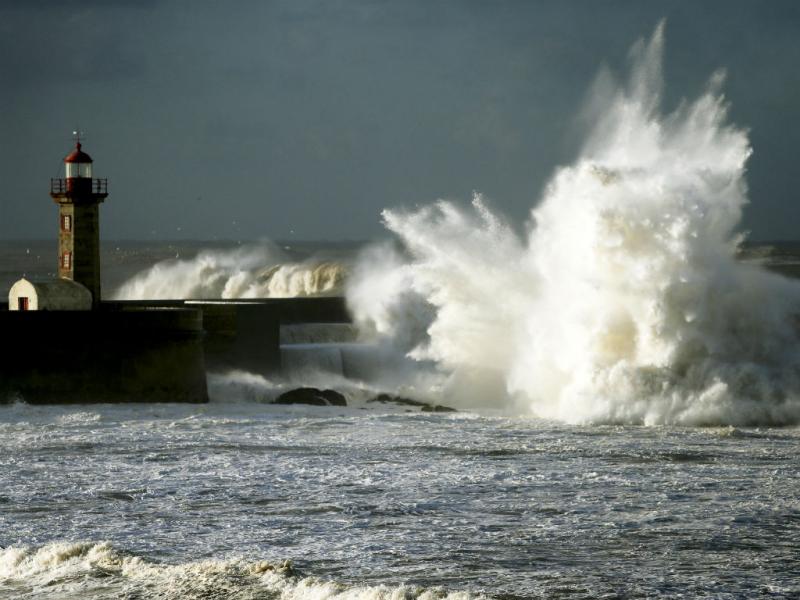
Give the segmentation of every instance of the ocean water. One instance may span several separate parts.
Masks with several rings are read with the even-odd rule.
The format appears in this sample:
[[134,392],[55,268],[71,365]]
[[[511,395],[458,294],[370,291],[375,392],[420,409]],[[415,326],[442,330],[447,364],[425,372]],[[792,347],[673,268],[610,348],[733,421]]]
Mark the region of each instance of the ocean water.
[[[0,598],[437,598],[798,597],[800,593],[800,471],[800,430],[784,429],[576,426],[541,420],[469,414],[431,414],[382,409],[277,407],[256,403],[213,402],[205,406],[172,405],[35,407],[19,404],[0,408],[0,546]],[[279,569],[289,559],[293,570]]]
[[[630,79],[622,83],[603,72],[593,88],[587,143],[575,162],[556,171],[523,230],[510,224],[479,195],[470,208],[443,201],[411,211],[386,210],[383,221],[393,241],[382,244],[316,244],[145,242],[105,243],[103,250],[105,294],[120,298],[346,295],[355,325],[283,329],[285,376],[271,380],[246,372],[209,373],[210,404],[197,406],[166,404],[31,406],[20,400],[0,406],[0,598],[404,599],[409,598],[799,598],[800,592],[800,336],[796,325],[800,304],[797,243],[750,244],[737,232],[748,196],[744,175],[751,150],[746,131],[728,123],[721,76],[715,75],[697,99],[666,113],[660,107],[663,27],[632,48]],[[8,285],[22,274],[47,277],[54,265],[54,243],[1,242],[0,281]],[[332,387],[347,395],[348,408],[270,405],[280,391],[307,384]],[[455,407],[459,412],[437,413],[367,402],[379,391]]]

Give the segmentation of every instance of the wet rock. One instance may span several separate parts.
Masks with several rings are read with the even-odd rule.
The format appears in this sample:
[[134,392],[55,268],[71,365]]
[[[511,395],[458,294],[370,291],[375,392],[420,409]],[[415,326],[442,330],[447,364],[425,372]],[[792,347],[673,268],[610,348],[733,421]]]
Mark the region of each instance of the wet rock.
[[426,403],[384,393],[382,393],[370,399],[369,398],[368,403],[390,403],[399,405],[419,407],[428,406]]
[[448,413],[457,412],[457,410],[451,407],[440,405],[426,405],[421,408],[421,412],[438,412],[442,413],[446,412]]
[[368,403],[388,403],[403,406],[410,406],[420,408],[421,412],[458,412],[454,409],[449,407],[438,405],[432,405],[425,402],[410,399],[403,397],[382,393],[370,399],[369,398]]
[[304,387],[291,390],[280,395],[272,404],[286,405],[299,404],[321,406],[348,406],[345,397],[340,393],[334,390],[328,389],[321,390],[321,389],[309,387]]

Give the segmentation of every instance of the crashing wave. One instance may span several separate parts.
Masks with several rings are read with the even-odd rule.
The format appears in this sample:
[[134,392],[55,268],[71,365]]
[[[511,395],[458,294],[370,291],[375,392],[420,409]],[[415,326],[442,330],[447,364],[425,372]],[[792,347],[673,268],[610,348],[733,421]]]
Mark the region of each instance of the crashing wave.
[[124,283],[114,294],[116,300],[274,298],[341,295],[347,267],[338,261],[312,260],[296,263],[288,262],[285,256],[274,246],[262,243],[229,250],[206,250],[187,260],[172,259],[160,262]]
[[18,599],[79,599],[156,598],[182,600],[209,598],[265,598],[331,600],[464,600],[483,597],[463,592],[450,592],[437,588],[425,588],[409,585],[391,586],[387,585],[367,586],[340,583],[298,575],[289,562],[275,563],[242,559],[208,560],[174,565],[160,564],[116,550],[110,543],[79,542],[75,543],[52,543],[38,548],[12,547],[0,550],[0,596]]
[[640,42],[632,49],[632,73],[628,85],[618,85],[604,72],[594,88],[592,130],[577,162],[556,172],[532,214],[532,225],[522,238],[476,195],[471,212],[446,201],[411,212],[384,211],[384,224],[403,243],[403,255],[385,247],[371,251],[355,268],[347,293],[357,322],[377,338],[397,345],[413,357],[433,361],[447,378],[448,404],[458,405],[469,395],[486,405],[501,397],[508,407],[570,422],[717,424],[788,424],[800,422],[800,345],[795,322],[800,310],[800,284],[735,259],[743,238],[735,232],[747,199],[744,173],[751,149],[746,131],[726,123],[728,106],[721,91],[722,75],[714,75],[700,97],[668,114],[661,113],[663,24],[648,43]]

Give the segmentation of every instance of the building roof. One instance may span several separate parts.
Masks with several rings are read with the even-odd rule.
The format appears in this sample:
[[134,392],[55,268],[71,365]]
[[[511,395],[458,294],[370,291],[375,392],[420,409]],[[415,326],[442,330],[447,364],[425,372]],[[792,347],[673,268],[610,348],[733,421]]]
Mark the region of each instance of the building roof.
[[76,149],[64,158],[64,163],[92,163],[93,161],[89,155],[82,151],[82,146],[79,141],[76,145]]

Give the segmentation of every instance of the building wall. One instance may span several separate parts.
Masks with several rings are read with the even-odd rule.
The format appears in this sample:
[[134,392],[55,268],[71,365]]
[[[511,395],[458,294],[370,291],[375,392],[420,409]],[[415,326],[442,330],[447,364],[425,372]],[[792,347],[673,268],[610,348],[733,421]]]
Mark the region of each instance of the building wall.
[[[59,239],[58,252],[58,276],[62,278],[73,279],[74,270],[71,263],[69,267],[64,266],[64,257],[69,253],[72,257],[74,254],[74,204],[59,204],[58,241]],[[71,226],[69,230],[65,229],[64,224],[65,217],[71,219]]]
[[[59,203],[59,242],[58,273],[59,277],[70,279],[82,284],[92,293],[94,303],[97,304],[101,299],[99,229],[99,205],[93,202],[88,203]],[[68,229],[64,227],[65,218],[70,218],[70,225]],[[70,256],[68,260],[64,260],[66,256]]]
[[38,296],[35,288],[32,283],[24,279],[15,282],[9,292],[8,299],[8,309],[14,311],[19,310],[19,298],[24,297],[28,299],[28,310],[34,311],[39,309]]

